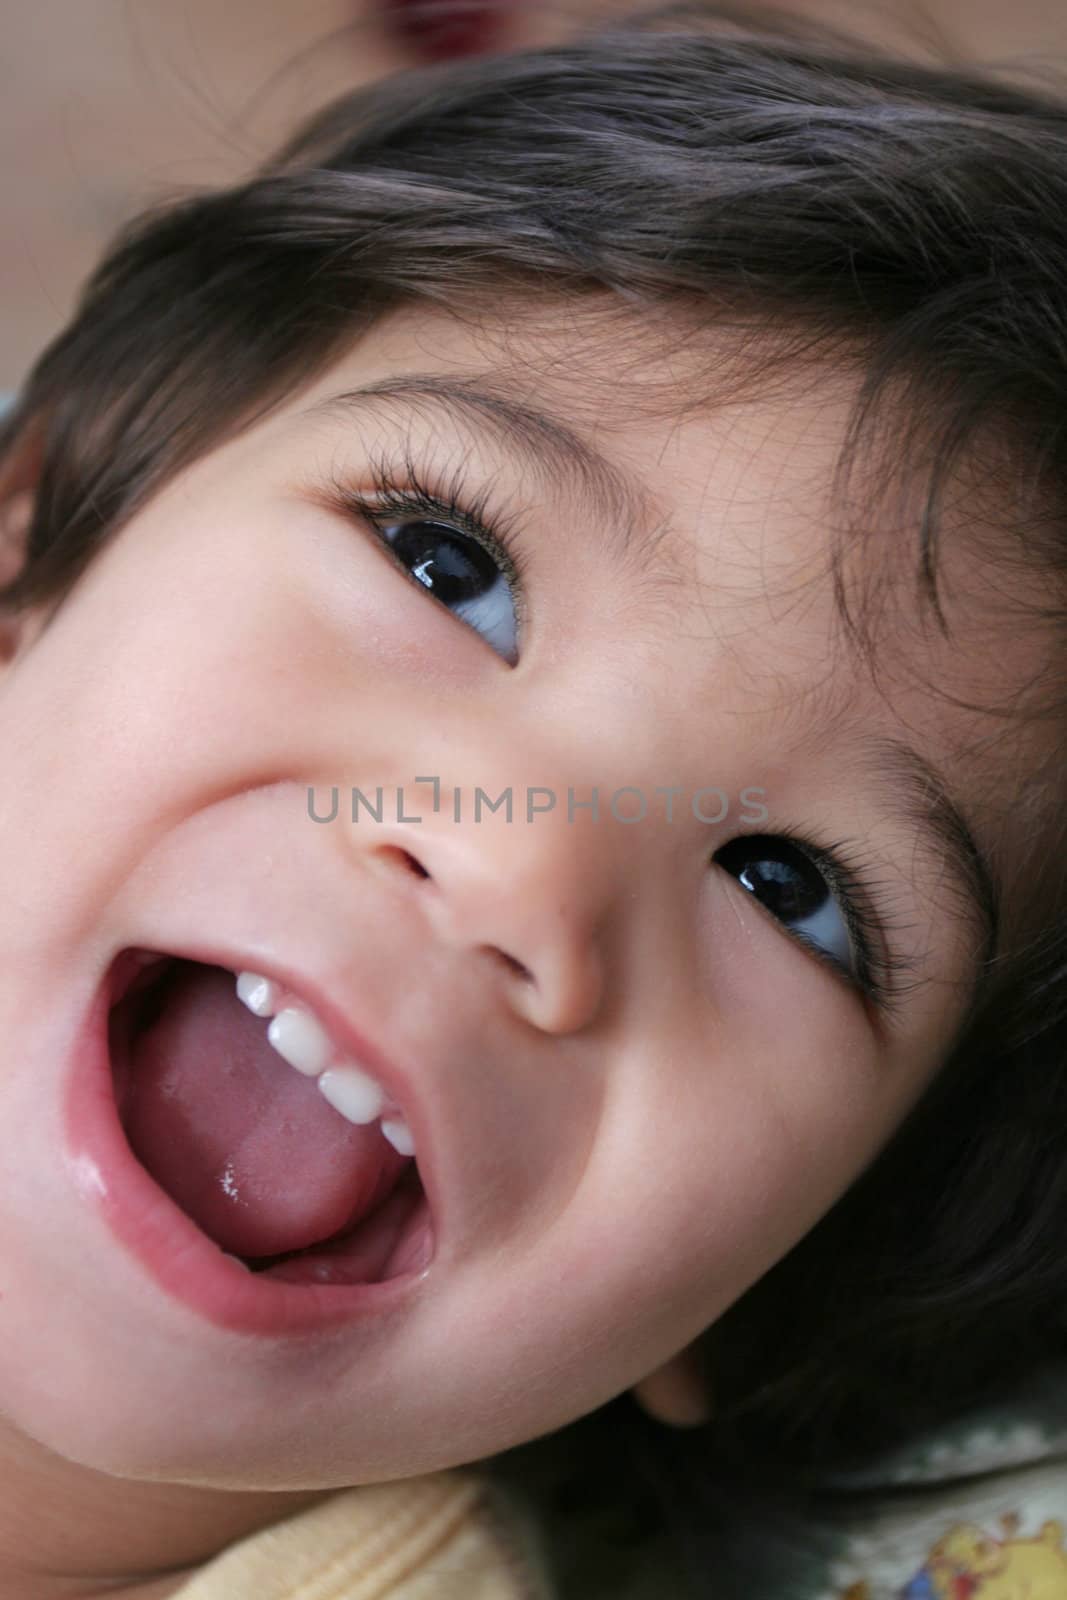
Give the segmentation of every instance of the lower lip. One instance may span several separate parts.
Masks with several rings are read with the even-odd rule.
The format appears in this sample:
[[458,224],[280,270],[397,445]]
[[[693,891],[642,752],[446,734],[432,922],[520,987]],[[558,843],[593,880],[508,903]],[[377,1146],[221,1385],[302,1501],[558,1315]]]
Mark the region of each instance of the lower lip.
[[133,1155],[120,1122],[114,1092],[109,1045],[109,1014],[123,978],[116,963],[102,984],[75,1045],[64,1110],[66,1162],[82,1200],[103,1219],[120,1245],[143,1267],[165,1293],[222,1330],[273,1338],[314,1334],[343,1324],[362,1323],[396,1312],[424,1278],[436,1246],[425,1193],[417,1193],[391,1253],[392,1258],[409,1264],[406,1270],[382,1282],[351,1285],[285,1282],[252,1272],[225,1255],[158,1186]]

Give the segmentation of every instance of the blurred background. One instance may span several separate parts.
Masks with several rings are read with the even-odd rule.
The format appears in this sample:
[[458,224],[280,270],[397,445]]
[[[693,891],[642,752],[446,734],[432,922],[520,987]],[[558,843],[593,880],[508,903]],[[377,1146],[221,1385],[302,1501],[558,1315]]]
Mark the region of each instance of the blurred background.
[[[191,186],[217,186],[239,179],[314,107],[344,89],[431,59],[508,50],[560,40],[592,22],[633,8],[609,0],[316,0],[0,0],[0,190],[4,219],[0,257],[0,393],[16,389],[38,353],[69,316],[78,287],[122,221],[145,206]],[[837,21],[912,55],[999,64],[1007,73],[1051,66],[1067,73],[1067,0],[788,0],[780,8]]]

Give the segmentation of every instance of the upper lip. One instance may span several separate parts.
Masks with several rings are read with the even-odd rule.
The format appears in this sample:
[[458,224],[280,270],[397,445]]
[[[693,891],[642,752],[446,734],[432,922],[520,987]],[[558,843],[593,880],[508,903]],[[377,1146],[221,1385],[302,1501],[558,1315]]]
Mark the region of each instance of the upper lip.
[[442,1201],[436,1156],[424,1106],[416,1092],[408,1068],[388,1054],[357,1025],[346,1005],[331,992],[330,986],[288,962],[266,961],[223,945],[153,946],[154,954],[230,969],[234,974],[250,970],[276,982],[312,1010],[337,1046],[370,1073],[399,1111],[413,1134],[416,1163],[436,1234],[440,1234],[442,1222]]

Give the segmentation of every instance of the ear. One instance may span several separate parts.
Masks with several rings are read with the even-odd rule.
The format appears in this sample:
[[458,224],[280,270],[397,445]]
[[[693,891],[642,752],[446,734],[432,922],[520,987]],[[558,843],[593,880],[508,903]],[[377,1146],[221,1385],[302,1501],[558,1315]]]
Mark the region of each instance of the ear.
[[634,1386],[631,1391],[638,1404],[654,1419],[674,1427],[692,1427],[708,1422],[714,1411],[711,1381],[707,1372],[703,1341],[698,1339]]
[[[33,429],[16,443],[0,472],[0,588],[5,587],[15,579],[24,565],[28,532],[33,516],[41,458],[41,441],[39,432]],[[47,608],[42,607],[14,614],[0,606],[0,669],[7,666],[43,626]]]
[[[33,513],[34,496],[31,490],[21,490],[0,505],[0,586],[5,586],[14,580],[24,564],[26,552],[26,537]],[[31,641],[43,626],[47,613],[47,607],[32,608],[16,613],[0,608],[0,670],[8,666]]]

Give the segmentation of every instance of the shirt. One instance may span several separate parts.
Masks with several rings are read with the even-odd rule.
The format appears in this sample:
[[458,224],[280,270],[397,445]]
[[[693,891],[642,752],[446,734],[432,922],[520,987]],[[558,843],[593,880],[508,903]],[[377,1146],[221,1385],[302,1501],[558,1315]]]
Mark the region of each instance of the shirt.
[[554,1600],[536,1526],[521,1501],[477,1472],[452,1470],[394,1482],[342,1490],[317,1505],[234,1543],[173,1593],[172,1600]]

